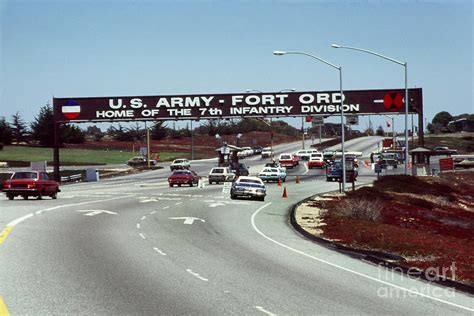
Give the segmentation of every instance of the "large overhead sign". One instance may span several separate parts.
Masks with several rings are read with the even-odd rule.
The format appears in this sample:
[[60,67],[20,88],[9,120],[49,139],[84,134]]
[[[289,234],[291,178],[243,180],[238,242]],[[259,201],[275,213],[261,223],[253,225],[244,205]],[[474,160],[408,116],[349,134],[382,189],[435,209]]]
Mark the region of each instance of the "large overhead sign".
[[[221,118],[256,117],[278,117],[324,115],[334,115],[340,113],[341,95],[339,91],[333,91],[323,92],[316,92],[265,93],[215,94],[159,96],[96,97],[84,98],[54,98],[53,103],[56,122],[119,121],[214,119]],[[405,91],[401,89],[389,89],[385,90],[361,90],[343,91],[343,97],[344,111],[349,114],[405,113],[404,100]],[[420,113],[422,109],[422,88],[409,89],[410,113]]]

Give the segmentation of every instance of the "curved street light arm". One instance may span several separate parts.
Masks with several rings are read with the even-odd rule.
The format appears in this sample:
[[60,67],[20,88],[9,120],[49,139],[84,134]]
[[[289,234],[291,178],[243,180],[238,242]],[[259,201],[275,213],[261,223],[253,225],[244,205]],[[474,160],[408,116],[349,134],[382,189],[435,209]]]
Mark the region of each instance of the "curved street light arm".
[[307,56],[318,60],[319,61],[324,63],[334,68],[339,69],[342,67],[333,64],[321,58],[311,54],[303,52],[295,51],[288,51],[284,53],[287,54],[298,54]]
[[407,63],[406,62],[402,62],[386,56],[372,51],[360,48],[347,46],[342,45],[332,44],[331,47],[335,48],[339,48],[350,49],[363,52],[374,55],[379,57],[393,62],[403,66],[406,66]]

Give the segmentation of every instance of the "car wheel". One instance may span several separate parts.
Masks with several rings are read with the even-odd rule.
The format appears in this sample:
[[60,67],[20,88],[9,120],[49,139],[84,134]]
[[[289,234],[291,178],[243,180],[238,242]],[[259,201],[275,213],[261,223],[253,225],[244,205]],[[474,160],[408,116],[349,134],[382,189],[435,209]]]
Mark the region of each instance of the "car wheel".
[[181,184],[178,184],[178,187],[181,187]]
[[231,199],[236,199],[236,196],[232,194],[230,195]]
[[57,199],[57,192],[54,192],[51,196],[52,199]]
[[210,186],[213,182],[209,180],[209,184]]
[[171,183],[169,183],[169,186],[171,187],[175,186]]
[[28,195],[24,195],[22,196],[24,200],[27,200],[28,199]]
[[12,194],[7,194],[7,198],[10,200],[13,200],[14,199],[14,195]]
[[264,202],[265,198],[266,197],[260,197],[259,200],[263,202]]
[[194,185],[195,184],[191,181],[189,184],[190,187],[193,187]]
[[286,177],[284,178],[282,178],[282,182],[286,182]]

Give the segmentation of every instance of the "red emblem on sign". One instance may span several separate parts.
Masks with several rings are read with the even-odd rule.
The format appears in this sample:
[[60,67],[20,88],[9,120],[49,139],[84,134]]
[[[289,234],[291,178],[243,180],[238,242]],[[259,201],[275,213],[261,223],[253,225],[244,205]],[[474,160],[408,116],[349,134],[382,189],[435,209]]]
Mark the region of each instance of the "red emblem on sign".
[[396,111],[400,109],[403,105],[404,103],[403,98],[401,94],[397,92],[389,92],[384,95],[384,97],[383,102],[386,109],[390,111]]

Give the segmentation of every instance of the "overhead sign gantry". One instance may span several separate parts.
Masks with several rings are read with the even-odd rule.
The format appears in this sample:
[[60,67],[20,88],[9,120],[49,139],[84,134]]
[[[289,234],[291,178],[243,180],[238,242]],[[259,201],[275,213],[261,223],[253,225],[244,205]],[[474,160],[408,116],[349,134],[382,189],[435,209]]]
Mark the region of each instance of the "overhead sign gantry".
[[[251,117],[265,118],[276,117],[290,117],[322,115],[327,116],[341,114],[341,96],[344,113],[355,115],[364,115],[388,113],[395,114],[405,114],[404,89],[381,89],[377,90],[345,90],[342,97],[340,91],[277,92],[222,94],[167,95],[157,96],[123,96],[101,97],[76,97],[54,98],[53,103],[55,127],[54,171],[56,180],[59,179],[59,132],[58,125],[62,123],[134,121],[181,120],[220,119]],[[420,141],[421,146],[423,142],[423,123],[422,88],[408,89],[409,100],[409,113],[418,114]]]

